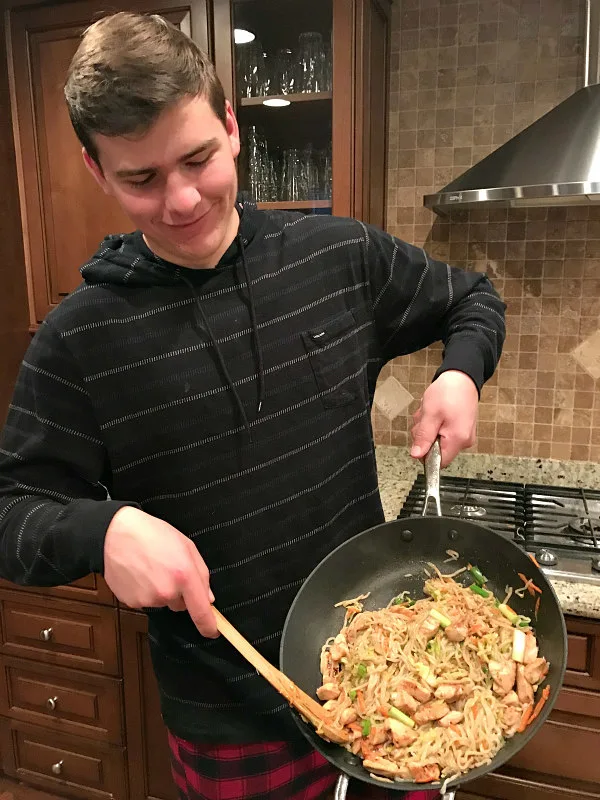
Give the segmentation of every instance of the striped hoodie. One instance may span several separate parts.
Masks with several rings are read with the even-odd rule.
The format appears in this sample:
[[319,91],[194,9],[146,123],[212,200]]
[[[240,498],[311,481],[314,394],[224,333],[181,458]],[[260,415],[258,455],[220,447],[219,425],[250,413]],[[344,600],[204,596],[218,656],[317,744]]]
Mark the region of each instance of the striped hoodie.
[[[425,252],[353,219],[260,211],[247,205],[241,212],[240,233],[214,270],[185,269],[161,260],[148,250],[140,233],[108,236],[92,260],[82,268],[83,283],[46,318],[25,355],[0,445],[0,576],[27,586],[61,585],[103,569],[103,541],[112,516],[122,505],[134,505],[170,523],[194,541],[209,568],[217,606],[266,657],[276,665],[284,618],[299,587],[317,563],[347,538],[384,520],[379,496],[370,412],[378,373],[388,360],[443,340],[445,352],[439,372],[455,368],[469,374],[479,388],[494,372],[504,341],[504,306],[485,275],[458,270],[428,257]],[[203,640],[186,614],[147,608],[151,649],[166,725],[176,734],[191,741],[250,742],[298,736],[285,702],[223,639]]]

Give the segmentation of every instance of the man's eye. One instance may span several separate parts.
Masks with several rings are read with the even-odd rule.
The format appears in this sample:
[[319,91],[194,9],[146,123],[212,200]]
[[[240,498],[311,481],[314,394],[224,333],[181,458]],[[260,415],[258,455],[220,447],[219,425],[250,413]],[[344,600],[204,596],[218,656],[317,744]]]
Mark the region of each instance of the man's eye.
[[209,159],[204,159],[206,160],[199,161],[187,162],[187,166],[191,168],[199,168],[203,166],[206,162]]
[[150,181],[155,177],[152,175],[148,175],[146,178],[140,181],[130,180],[128,180],[129,185],[136,187],[141,187],[146,185],[150,183]]

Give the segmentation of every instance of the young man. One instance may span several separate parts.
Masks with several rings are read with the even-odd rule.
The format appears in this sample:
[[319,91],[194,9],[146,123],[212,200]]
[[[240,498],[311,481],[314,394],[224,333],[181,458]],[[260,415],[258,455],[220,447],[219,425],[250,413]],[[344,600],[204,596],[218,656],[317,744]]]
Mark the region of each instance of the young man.
[[[133,234],[109,236],[81,271],[85,282],[45,320],[25,356],[0,448],[0,574],[11,581],[34,586],[66,584],[92,571],[102,573],[120,602],[148,611],[151,648],[172,749],[174,775],[182,797],[307,800],[324,796],[335,783],[336,772],[304,742],[280,696],[216,633],[212,601],[266,657],[276,664],[283,621],[299,586],[319,561],[347,538],[383,520],[369,412],[378,372],[388,360],[442,339],[446,351],[436,378],[424,395],[414,431],[413,456],[422,457],[439,433],[445,464],[473,441],[479,390],[495,369],[504,338],[504,306],[485,276],[456,270],[428,258],[423,252],[355,220],[255,210],[238,204],[235,159],[240,149],[237,122],[210,63],[191,40],[159,17],[119,13],[89,27],[70,66],[65,94],[86,165],[102,189],[119,203],[138,229]],[[353,796],[386,797],[386,792],[352,785]]]

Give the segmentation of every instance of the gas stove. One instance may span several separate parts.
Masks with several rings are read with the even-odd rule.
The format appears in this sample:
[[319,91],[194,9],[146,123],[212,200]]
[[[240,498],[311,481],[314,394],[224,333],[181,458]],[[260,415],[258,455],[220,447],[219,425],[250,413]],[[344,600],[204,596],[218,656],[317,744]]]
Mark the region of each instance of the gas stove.
[[[577,488],[568,488],[442,476],[440,483],[440,496],[443,515],[478,522],[509,538],[534,555],[544,572],[556,579],[600,584],[600,491]],[[402,508],[398,518],[422,514],[425,494],[425,477],[421,474],[415,479]]]

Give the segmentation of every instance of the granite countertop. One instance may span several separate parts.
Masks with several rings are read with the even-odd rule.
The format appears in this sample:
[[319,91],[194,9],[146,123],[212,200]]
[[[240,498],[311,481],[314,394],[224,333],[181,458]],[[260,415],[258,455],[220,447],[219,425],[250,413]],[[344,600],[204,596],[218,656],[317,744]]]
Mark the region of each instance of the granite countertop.
[[[600,465],[589,462],[576,462],[469,453],[461,453],[445,471],[445,475],[483,479],[560,486],[583,486],[590,489],[600,489]],[[407,448],[381,445],[376,448],[380,490],[384,513],[387,520],[395,519],[409,490],[422,467],[410,457]],[[600,584],[596,586],[588,583],[566,581],[550,578],[565,614],[600,619]]]

